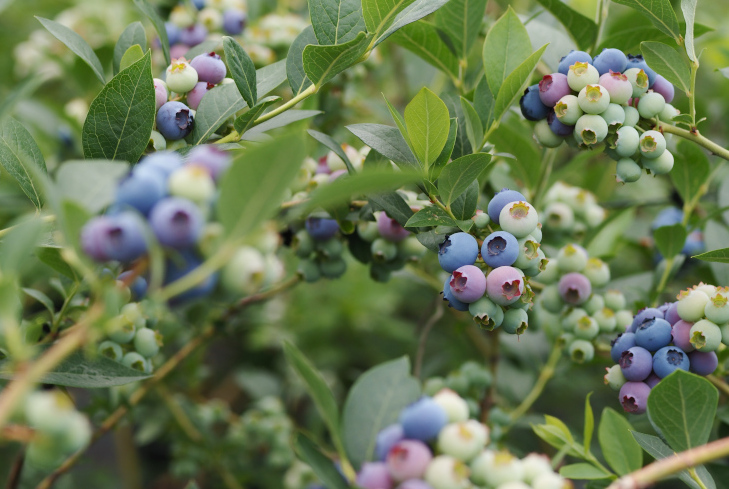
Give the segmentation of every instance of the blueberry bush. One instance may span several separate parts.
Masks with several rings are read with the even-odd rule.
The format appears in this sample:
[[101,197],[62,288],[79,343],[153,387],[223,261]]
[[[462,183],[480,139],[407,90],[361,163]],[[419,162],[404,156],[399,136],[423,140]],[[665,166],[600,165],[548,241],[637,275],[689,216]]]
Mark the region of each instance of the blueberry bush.
[[8,489],[49,487],[288,489],[633,489],[649,487],[729,488],[729,157],[726,117],[729,40],[723,3],[682,0],[253,0],[0,1],[0,230],[0,474]]

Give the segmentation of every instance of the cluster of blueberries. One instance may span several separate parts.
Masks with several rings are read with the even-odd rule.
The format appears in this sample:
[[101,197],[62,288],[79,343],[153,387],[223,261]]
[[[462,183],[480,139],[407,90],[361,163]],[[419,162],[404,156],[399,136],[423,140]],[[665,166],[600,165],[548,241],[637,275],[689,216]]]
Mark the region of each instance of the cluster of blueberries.
[[569,483],[553,471],[549,460],[546,456],[531,454],[520,460],[509,453],[485,449],[489,442],[489,428],[476,420],[469,418],[469,407],[467,402],[456,393],[444,388],[432,397],[423,397],[401,411],[398,423],[386,427],[376,436],[375,462],[365,462],[357,475],[356,486],[367,489],[466,489],[475,485],[491,489],[562,489]]
[[459,311],[468,311],[482,328],[489,330],[500,327],[509,334],[522,334],[528,326],[527,311],[534,295],[526,278],[538,275],[545,269],[547,260],[540,244],[542,235],[537,212],[521,193],[504,188],[492,198],[488,204],[487,213],[479,214],[473,218],[499,226],[502,230],[491,232],[480,245],[475,237],[468,233],[460,232],[448,235],[439,247],[438,258],[440,266],[451,275],[444,282],[443,297],[450,306]]
[[107,326],[108,332],[108,339],[99,344],[98,351],[105,356],[126,366],[147,373],[152,373],[153,369],[152,358],[157,355],[163,343],[161,334],[153,329],[147,326],[148,322],[138,302],[130,302],[122,307],[119,314],[111,320]]
[[296,255],[301,259],[298,268],[298,272],[306,282],[315,282],[322,277],[334,279],[340,277],[346,272],[347,264],[343,257],[344,245],[339,232],[339,226],[336,220],[329,217],[310,216],[306,220],[303,228],[296,232],[292,244]]
[[619,392],[619,399],[625,411],[638,414],[645,412],[648,396],[652,388],[662,379],[679,369],[706,376],[714,372],[718,365],[717,350],[722,342],[729,345],[729,289],[702,283],[680,293],[675,302],[665,304],[657,308],[647,308],[640,311],[622,334],[612,342],[611,357],[617,364],[607,369],[605,383]]
[[565,236],[575,240],[583,238],[587,231],[595,228],[603,222],[606,216],[606,212],[604,208],[597,204],[596,196],[590,191],[558,181],[547,190],[542,201],[543,209],[541,213],[543,221],[545,234],[559,236]]
[[172,8],[165,26],[170,48],[171,57],[176,58],[184,56],[189,49],[205,41],[210,32],[222,31],[229,35],[235,36],[241,34],[246,27],[247,17],[245,0],[193,0],[192,3],[197,11],[189,7],[187,3],[182,2]]
[[644,120],[649,126],[655,125],[651,120],[671,121],[679,112],[670,104],[674,96],[674,86],[650,68],[641,55],[626,55],[618,49],[609,48],[594,57],[583,51],[572,51],[561,59],[557,73],[544,76],[540,82],[527,88],[520,101],[521,112],[526,119],[537,122],[534,131],[536,140],[545,147],[558,147],[563,141],[585,148],[603,148],[608,155],[617,161],[617,181],[622,182],[633,182],[639,179],[644,169],[654,174],[666,174],[673,168],[673,156],[666,148],[666,141],[661,131],[645,130],[638,125]]
[[620,326],[624,326],[632,321],[632,313],[626,309],[626,300],[622,293],[610,290],[601,294],[594,291],[606,286],[610,280],[610,268],[601,260],[590,256],[584,248],[576,244],[569,244],[560,249],[556,258],[550,260],[545,271],[539,277],[541,283],[546,284],[539,298],[538,304],[540,309],[552,314],[558,314],[561,327],[561,339],[567,347],[567,351],[573,361],[579,363],[589,362],[594,358],[595,344],[600,334],[611,334]]

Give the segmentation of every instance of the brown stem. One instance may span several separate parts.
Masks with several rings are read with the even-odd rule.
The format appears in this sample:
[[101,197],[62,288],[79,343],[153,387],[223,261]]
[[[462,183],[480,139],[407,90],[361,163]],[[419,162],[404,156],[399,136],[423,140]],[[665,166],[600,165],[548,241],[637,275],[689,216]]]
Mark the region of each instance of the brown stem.
[[25,455],[25,449],[23,446],[18,453],[12,467],[6,484],[5,489],[17,489],[20,483],[22,471],[24,465]]
[[0,439],[5,440],[26,443],[30,442],[35,437],[35,430],[27,426],[11,424],[4,427],[0,435]]

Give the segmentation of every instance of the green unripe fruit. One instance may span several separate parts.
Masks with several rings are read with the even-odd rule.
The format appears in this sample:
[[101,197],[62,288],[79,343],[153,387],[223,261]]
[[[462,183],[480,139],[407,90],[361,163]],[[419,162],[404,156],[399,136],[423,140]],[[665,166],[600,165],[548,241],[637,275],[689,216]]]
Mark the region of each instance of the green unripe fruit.
[[720,328],[722,336],[722,343],[727,346],[729,346],[729,324],[725,324],[721,326],[720,327]]
[[592,316],[596,313],[602,310],[605,306],[603,297],[599,294],[592,294],[588,301],[582,304],[582,308],[586,311],[588,315]]
[[488,429],[482,424],[475,420],[466,420],[449,424],[442,428],[437,439],[437,445],[439,452],[452,457],[463,462],[468,462],[481,452],[488,441]]
[[729,294],[720,292],[718,292],[710,297],[710,301],[706,304],[704,312],[707,319],[717,324],[723,324],[729,322]]
[[638,103],[638,110],[641,116],[642,117],[648,119],[655,117],[663,111],[666,103],[664,97],[659,93],[653,91],[649,91],[641,96]]
[[568,84],[573,91],[579,92],[588,85],[598,83],[600,75],[596,68],[590,64],[585,62],[578,62],[570,66],[567,76]]
[[[441,377],[431,377],[424,381],[423,388],[423,394],[432,397],[436,396],[439,392],[453,392],[446,388],[445,380]],[[454,393],[452,393],[456,396],[460,399],[460,396]],[[468,411],[465,416],[468,417]]]
[[540,244],[529,235],[523,238],[518,239],[519,253],[513,266],[522,270],[539,265],[540,256],[539,256],[538,252],[540,248]]
[[135,350],[140,354],[146,358],[154,357],[159,351],[160,346],[162,346],[162,336],[157,332],[148,328],[141,328],[135,333],[134,344]]
[[502,209],[499,216],[499,222],[502,230],[510,233],[518,239],[528,236],[537,226],[539,222],[537,212],[530,203],[522,201],[508,203]]
[[433,489],[467,489],[470,485],[469,477],[470,473],[469,467],[459,460],[447,455],[440,455],[432,459],[425,472],[424,479]]
[[721,343],[722,335],[720,327],[709,320],[703,319],[693,324],[690,330],[690,342],[698,351],[707,352],[716,351]]
[[587,114],[600,114],[608,108],[610,101],[610,95],[604,87],[598,84],[590,84],[581,89],[578,96],[578,102],[581,109]]
[[607,264],[598,258],[589,258],[583,273],[590,281],[594,289],[595,288],[599,288],[605,286],[610,280],[610,270]]
[[590,362],[594,357],[594,346],[589,341],[582,339],[575,339],[568,347],[568,352],[573,362],[578,363],[583,363]]
[[386,240],[383,238],[378,238],[372,242],[371,249],[373,259],[377,262],[382,263],[396,259],[398,249],[396,243]]
[[451,390],[440,388],[435,395],[431,394],[434,402],[443,408],[448,418],[449,423],[454,423],[466,421],[469,417],[469,408],[467,402],[455,392]]
[[615,311],[623,309],[626,307],[626,299],[622,292],[615,290],[608,290],[604,295],[605,303],[607,307]]
[[215,183],[209,173],[205,168],[194,165],[186,165],[172,172],[168,180],[168,189],[170,194],[176,196],[188,199],[197,204],[203,204],[208,202],[214,197],[216,190]]
[[554,105],[555,114],[559,121],[567,125],[574,125],[579,118],[583,115],[583,111],[580,107],[578,97],[574,95],[565,95]]
[[483,229],[487,228],[491,221],[489,215],[481,210],[477,210],[475,215],[472,218],[474,224],[477,229]]
[[666,149],[666,141],[664,136],[659,131],[649,130],[641,135],[639,141],[639,147],[642,157],[649,159],[654,159],[660,157]]
[[583,318],[588,317],[587,313],[584,309],[580,308],[574,308],[568,311],[564,316],[562,320],[562,326],[565,331],[574,331],[578,322]]
[[618,155],[622,157],[629,157],[633,155],[638,151],[640,143],[640,136],[638,132],[635,128],[628,126],[623,126],[616,131],[617,137],[615,150]]
[[680,114],[680,111],[670,104],[666,103],[662,111],[658,114],[658,118],[662,121],[671,121]]
[[552,202],[545,207],[545,214],[546,224],[550,229],[554,229],[556,231],[569,232],[574,226],[575,219],[574,216],[574,212],[570,206],[562,202]]
[[622,73],[627,77],[633,88],[632,98],[639,97],[647,92],[649,86],[649,82],[648,77],[642,69],[638,68],[631,68]]
[[564,142],[564,138],[557,135],[552,131],[546,119],[542,119],[535,124],[534,129],[534,137],[539,144],[547,148],[555,148],[560,146]]
[[604,140],[608,133],[608,126],[606,121],[598,115],[586,114],[579,118],[575,125],[574,132],[574,137],[577,142],[587,145],[596,145]]
[[319,262],[319,268],[322,275],[327,278],[334,279],[341,277],[345,273],[347,268],[346,261],[340,257],[325,259]]
[[673,155],[669,150],[665,150],[659,157],[652,159],[643,159],[643,165],[646,170],[650,170],[655,175],[660,175],[669,173],[673,167],[674,163],[674,159]]
[[118,362],[122,360],[123,355],[123,351],[120,345],[113,341],[104,341],[99,345],[98,350],[99,353],[113,360]]
[[524,333],[528,327],[528,315],[526,311],[522,309],[508,309],[504,314],[504,318],[502,324],[502,330],[510,334],[515,334],[520,335]]
[[622,125],[625,119],[625,112],[621,106],[613,103],[610,103],[603,113],[598,114],[607,122],[608,126],[618,125]]
[[172,62],[166,71],[166,76],[165,80],[167,85],[170,90],[179,94],[183,94],[188,92],[194,88],[198,81],[198,74],[196,70],[190,66],[188,62],[183,59],[177,59],[172,61]]
[[546,265],[544,270],[541,272],[539,280],[541,283],[548,284],[556,283],[560,276],[560,273],[557,259],[550,259]]
[[627,380],[624,375],[620,366],[616,364],[609,368],[606,368],[607,373],[604,377],[604,383],[614,390],[619,391],[622,386],[627,382]]
[[427,253],[427,249],[419,242],[415,236],[410,236],[398,243],[398,256],[400,256],[406,260],[412,261],[416,261],[421,258]]
[[632,158],[622,158],[617,162],[616,169],[616,180],[621,183],[631,183],[639,180],[642,174],[642,169]]
[[378,224],[373,221],[360,221],[357,226],[357,231],[359,235],[364,241],[371,242],[378,238],[379,236]]
[[292,247],[296,255],[300,258],[308,258],[314,250],[314,241],[306,230],[302,229],[295,234],[292,241]]
[[[561,312],[564,306],[557,284],[553,283],[552,285],[545,287],[540,295],[541,303],[545,310],[554,314]],[[542,275],[547,272],[546,270]]]
[[303,278],[305,282],[312,283],[318,281],[321,277],[321,272],[317,263],[311,260],[300,260],[297,270],[297,274]]
[[341,257],[344,248],[342,243],[337,237],[328,240],[316,242],[315,246],[320,257],[327,259],[333,259]]
[[620,310],[615,313],[616,317],[617,328],[622,331],[624,329],[628,326],[632,324],[633,318],[633,313],[629,310]]
[[677,308],[677,312],[680,318],[688,322],[696,322],[703,318],[706,305],[709,301],[709,297],[703,291],[689,289],[689,290],[680,292]]
[[617,319],[615,314],[613,310],[606,307],[601,310],[596,312],[593,317],[597,322],[601,333],[610,333],[614,332],[617,326]]
[[561,249],[558,253],[557,258],[559,270],[563,273],[578,272],[582,272],[587,265],[589,257],[585,249],[578,245],[568,244]]
[[638,111],[635,107],[628,106],[623,107],[625,115],[625,119],[623,123],[623,127],[635,127],[638,123],[640,119],[640,115]]
[[148,365],[145,358],[140,354],[136,352],[130,352],[125,354],[121,362],[126,366],[133,369],[137,370],[141,372],[148,373]]
[[599,327],[596,320],[589,316],[584,316],[578,320],[575,326],[574,331],[575,337],[580,339],[589,340],[594,339],[598,335],[599,331]]
[[469,312],[473,317],[474,321],[483,329],[490,331],[501,326],[505,316],[501,307],[496,304],[487,297],[483,297],[475,302],[469,304]]
[[483,450],[470,464],[472,473],[471,478],[473,482],[481,486],[496,487],[509,482],[522,480],[524,476],[524,469],[521,461],[508,452],[504,451],[497,452],[492,450]]

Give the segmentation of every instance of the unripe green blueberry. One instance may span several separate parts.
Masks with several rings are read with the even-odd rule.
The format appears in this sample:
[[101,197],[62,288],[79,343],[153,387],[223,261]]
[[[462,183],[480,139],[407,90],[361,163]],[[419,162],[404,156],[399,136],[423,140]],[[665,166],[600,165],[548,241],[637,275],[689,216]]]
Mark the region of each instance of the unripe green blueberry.
[[585,206],[584,218],[587,224],[591,228],[596,227],[603,222],[606,216],[606,212],[604,208],[597,204],[589,204]]
[[306,230],[302,229],[297,232],[293,237],[291,246],[294,250],[295,254],[300,258],[307,258],[313,253],[314,249],[314,241]]
[[649,159],[655,159],[662,155],[666,148],[666,144],[665,137],[659,131],[649,130],[641,135],[639,141],[639,148],[643,157]]
[[56,442],[53,437],[40,435],[35,437],[28,443],[25,455],[25,462],[30,466],[45,471],[51,471],[59,466],[67,456],[59,451]]
[[573,362],[578,363],[583,363],[590,362],[594,357],[594,347],[592,343],[583,339],[575,339],[568,347],[568,352]]
[[92,434],[92,428],[86,416],[81,413],[73,411],[64,417],[64,432],[59,438],[59,449],[67,453],[74,453],[89,444]]
[[607,373],[606,373],[604,377],[604,383],[614,390],[619,391],[620,389],[627,381],[622,371],[621,366],[617,364],[605,369]]
[[589,84],[597,84],[600,76],[598,70],[590,64],[585,62],[578,62],[570,66],[567,76],[568,84],[573,91],[579,92]]
[[511,481],[500,485],[498,489],[532,489],[531,486],[521,481]]
[[544,473],[554,473],[551,464],[549,457],[543,454],[534,453],[530,453],[521,460],[524,471],[524,481],[529,484],[530,484],[539,476]]
[[546,225],[551,229],[556,231],[569,232],[574,226],[575,219],[574,216],[574,212],[570,206],[562,202],[551,202],[546,206],[544,214],[545,214]]
[[537,212],[532,205],[527,202],[521,201],[512,202],[504,206],[501,211],[499,217],[499,223],[502,229],[512,234],[517,238],[522,238],[527,236],[537,227],[539,220]]
[[574,332],[576,338],[581,339],[590,340],[595,338],[599,333],[599,327],[596,320],[589,316],[584,316],[578,320],[575,325]]
[[341,257],[344,247],[341,241],[335,237],[324,241],[319,241],[315,243],[315,247],[317,252],[320,257],[328,259],[332,259]]
[[198,81],[198,76],[197,72],[184,58],[180,58],[172,61],[172,62],[166,71],[166,84],[170,90],[179,94],[183,94],[188,92],[194,88]]
[[297,270],[297,274],[301,276],[306,282],[310,283],[318,281],[321,277],[321,272],[318,265],[315,261],[306,259],[302,259],[299,263]]
[[727,346],[729,346],[729,323],[720,326],[720,328],[722,336],[722,343]]
[[557,259],[553,258],[548,261],[545,267],[545,269],[541,272],[539,280],[541,283],[548,284],[552,284],[558,281],[560,274],[558,263]]
[[633,127],[627,126],[623,126],[616,131],[617,137],[615,150],[618,155],[625,158],[633,155],[638,151],[640,143],[640,136],[637,130]]
[[371,249],[374,261],[381,263],[390,261],[396,258],[398,249],[396,243],[386,240],[383,238],[377,238],[372,242]]
[[460,371],[467,379],[469,384],[470,389],[482,392],[490,387],[493,381],[493,377],[489,369],[485,367],[485,366],[473,361],[468,361],[461,366]]
[[[429,396],[433,397],[442,391],[446,392],[451,391],[446,386],[445,380],[441,377],[430,377],[424,382],[423,387],[423,394]],[[441,405],[448,414],[448,410],[443,406],[442,402]],[[450,419],[450,413],[449,415],[449,421]],[[469,416],[466,414],[466,418]],[[454,393],[456,396],[458,395]]]
[[441,406],[448,416],[448,421],[451,423],[456,423],[468,420],[469,416],[469,410],[467,402],[455,392],[449,389],[440,389],[436,394],[432,396],[434,402]]
[[638,103],[638,110],[642,118],[649,119],[655,117],[663,111],[666,103],[664,97],[659,93],[650,90],[641,96]]
[[633,318],[633,313],[629,310],[620,310],[615,313],[617,326],[617,330],[621,331],[625,329],[632,324]]
[[623,109],[625,113],[625,119],[623,123],[623,127],[635,127],[638,123],[640,119],[640,115],[638,111],[635,107],[629,106],[625,106]]
[[599,115],[607,122],[608,126],[618,125],[618,126],[622,125],[625,119],[625,113],[622,106],[612,103]]
[[378,226],[377,222],[373,221],[360,221],[357,226],[357,230],[359,235],[364,241],[371,242],[380,237]]
[[677,313],[682,320],[689,322],[696,322],[703,318],[706,305],[710,300],[708,295],[701,291],[689,289],[681,292],[678,297]]
[[336,257],[334,258],[328,258],[323,260],[319,262],[319,268],[322,275],[327,278],[334,279],[341,277],[346,271],[347,267],[346,261],[340,257]]
[[694,323],[690,330],[690,342],[697,351],[705,352],[716,351],[721,343],[722,337],[721,330],[718,325],[706,319],[702,319]]
[[592,316],[597,322],[601,333],[611,333],[615,331],[617,326],[617,320],[615,312],[611,309],[606,307],[598,311]]
[[673,167],[674,163],[674,159],[673,155],[669,150],[665,150],[659,157],[652,159],[643,159],[643,165],[646,170],[650,170],[655,175],[660,175],[669,173]]
[[565,347],[570,344],[575,340],[575,336],[573,333],[567,332],[563,332],[558,336],[556,344],[561,347]]
[[134,344],[135,350],[140,354],[146,358],[154,357],[159,351],[160,346],[162,346],[162,337],[160,333],[148,328],[141,328],[135,333]]
[[400,256],[406,260],[411,261],[416,261],[423,257],[427,253],[427,249],[419,242],[415,236],[410,236],[398,243],[398,256]]
[[553,472],[546,472],[539,475],[532,483],[532,489],[567,489],[573,486],[561,476]]
[[517,240],[519,248],[519,253],[516,260],[513,265],[515,267],[524,270],[531,267],[538,266],[540,258],[538,252],[540,248],[540,244],[530,235]]
[[221,282],[224,288],[232,293],[239,294],[243,293],[248,294],[253,293],[259,289],[263,283],[266,266],[264,258],[260,251],[250,246],[243,246],[238,248],[228,262],[223,268],[221,274]]
[[574,132],[574,137],[577,142],[583,144],[590,146],[602,142],[608,134],[608,126],[605,120],[598,115],[589,114],[585,114],[576,122]]
[[717,292],[710,297],[710,301],[706,304],[704,312],[707,319],[717,324],[723,324],[729,322],[729,295],[725,292]]
[[582,272],[587,265],[589,256],[586,250],[580,246],[575,244],[569,244],[560,249],[557,256],[559,270],[563,273],[578,272]]
[[606,110],[610,103],[610,95],[604,87],[598,84],[589,84],[580,90],[578,97],[578,102],[581,109],[587,114],[600,114]]
[[582,303],[582,308],[586,311],[588,315],[592,316],[596,313],[603,309],[605,305],[602,295],[598,294],[593,294],[583,305]]
[[534,129],[534,137],[538,144],[547,148],[557,148],[564,142],[564,138],[554,133],[550,127],[546,119],[542,119],[535,124]]
[[671,121],[680,114],[680,111],[670,104],[666,103],[662,111],[658,114],[658,118],[662,121],[667,121],[667,122]]
[[[554,314],[561,312],[564,306],[557,284],[555,283],[549,285],[543,289],[540,295],[541,303],[545,310]],[[548,270],[542,273],[543,276]]]
[[648,77],[642,69],[638,68],[631,68],[622,73],[627,77],[633,88],[632,98],[639,97],[647,92],[649,85]]
[[490,331],[501,326],[504,319],[504,313],[501,307],[496,304],[490,299],[485,296],[477,301],[469,304],[469,312],[473,317],[474,321],[483,329]]
[[605,303],[607,307],[616,311],[625,308],[626,304],[626,299],[624,295],[620,291],[616,290],[608,290],[604,295]]
[[616,167],[616,181],[620,183],[630,183],[639,180],[642,174],[642,169],[633,159],[625,157],[618,160]]
[[140,354],[136,352],[129,352],[123,356],[122,362],[125,366],[148,374],[148,365],[145,358]]
[[107,323],[109,327],[108,335],[111,340],[117,343],[124,344],[129,342],[133,339],[136,329],[135,323],[125,320],[121,317],[117,317]]
[[574,125],[579,118],[583,115],[583,111],[580,107],[578,97],[574,95],[565,95],[554,105],[555,114],[559,121],[567,125]]
[[524,333],[528,326],[528,313],[523,309],[517,309],[509,308],[504,314],[504,319],[502,323],[502,328],[506,333],[520,335]]
[[[549,261],[546,256],[543,250],[540,247],[537,251],[538,258],[537,263],[530,267],[522,270],[527,277],[535,277],[541,274],[545,269]],[[528,308],[529,304],[527,303],[523,303],[523,308]]]
[[469,477],[470,471],[467,465],[453,457],[446,455],[441,455],[432,459],[425,472],[424,479],[433,489],[467,489],[470,485]]
[[479,209],[478,209],[473,217],[471,218],[474,222],[475,227],[478,229],[483,229],[487,228],[491,221],[489,215],[485,212]]
[[57,436],[63,433],[65,429],[65,422],[68,416],[75,412],[73,403],[67,395],[58,390],[51,390],[47,391],[39,391],[33,392],[26,397],[24,412],[28,425],[33,428],[42,433],[53,436]]
[[717,291],[717,287],[713,285],[701,282],[693,288],[697,290],[704,292],[707,296],[712,297]]
[[595,288],[599,288],[605,286],[610,280],[610,270],[607,264],[598,258],[589,258],[582,273],[589,279],[594,289]]
[[491,487],[497,487],[508,482],[524,480],[524,468],[521,461],[508,452],[504,451],[497,452],[492,450],[483,450],[470,464],[472,474],[471,478],[474,483]]
[[207,170],[201,166],[193,165],[186,165],[172,172],[168,180],[168,189],[170,194],[188,199],[196,203],[200,204],[209,202],[214,196],[216,191],[215,183]]
[[113,341],[104,341],[99,345],[98,350],[99,353],[117,362],[121,361],[123,356],[123,352],[121,346],[117,343]]
[[577,324],[577,322],[583,318],[588,316],[587,312],[581,308],[572,308],[565,313],[562,319],[562,326],[565,331],[571,331],[573,332]]
[[537,242],[541,243],[543,235],[542,232],[542,224],[540,223],[539,222],[537,226],[530,234]]
[[463,462],[468,462],[480,453],[488,442],[488,428],[476,420],[468,420],[449,424],[442,428],[438,435],[437,444],[438,450],[443,453]]
[[162,151],[166,150],[167,146],[167,142],[163,135],[157,131],[153,130],[152,129],[149,140],[148,147],[150,146],[156,151]]

